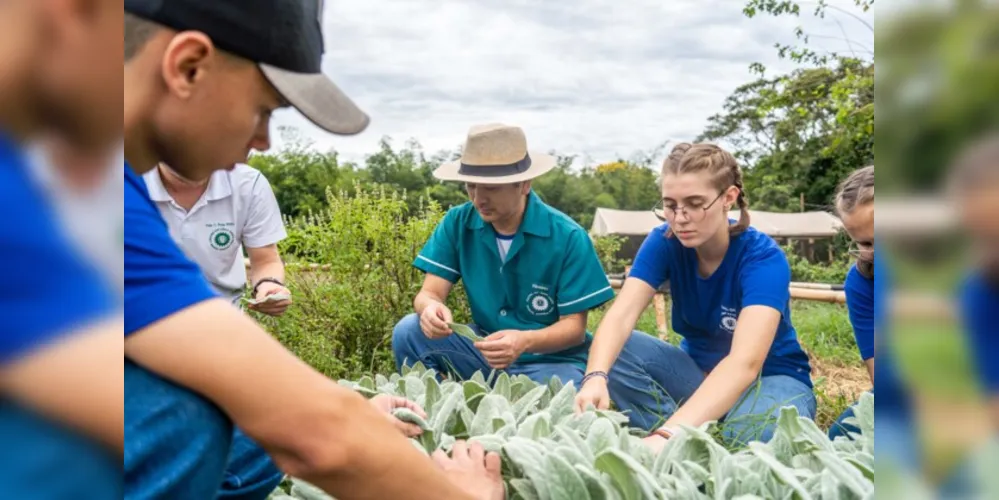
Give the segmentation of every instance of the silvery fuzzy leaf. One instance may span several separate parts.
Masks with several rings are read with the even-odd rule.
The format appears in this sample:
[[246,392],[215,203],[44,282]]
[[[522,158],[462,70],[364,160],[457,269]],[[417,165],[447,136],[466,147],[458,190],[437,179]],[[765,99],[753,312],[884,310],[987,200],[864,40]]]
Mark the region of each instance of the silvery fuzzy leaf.
[[552,500],[589,500],[590,496],[587,487],[583,480],[570,463],[557,454],[548,454],[545,468],[548,478],[549,484],[548,484]]
[[442,401],[443,395],[439,383],[433,378],[428,379],[424,379],[425,389],[423,408],[428,412],[432,412],[438,404]]
[[377,387],[380,387],[389,384],[390,382],[388,378],[381,374],[376,374],[375,377],[375,383]]
[[580,463],[574,464],[574,468],[584,482],[591,500],[615,500],[619,498],[619,495],[607,477],[593,470],[587,461],[585,466]]
[[598,454],[595,463],[596,469],[609,475],[615,488],[625,500],[643,500],[654,497],[644,489],[625,456],[612,448]]
[[516,478],[509,481],[509,489],[512,490],[512,494],[524,500],[542,500],[533,484],[530,480],[521,478]]
[[778,479],[784,485],[792,489],[795,494],[802,500],[810,500],[812,497],[806,490],[799,480],[794,470],[779,462],[767,449],[765,445],[759,442],[751,442],[749,446],[750,452],[769,468],[773,476]]
[[489,385],[482,371],[476,371],[469,380],[478,384],[484,388]]
[[613,448],[617,448],[618,440],[617,432],[613,423],[605,419],[598,419],[590,428],[589,433],[586,439],[587,443],[594,454],[598,456],[605,450]]
[[503,447],[503,456],[521,470],[524,474],[533,484],[540,498],[546,499],[551,498],[547,483],[547,475],[545,471],[545,459],[543,450],[538,450],[533,442],[521,438],[513,437]]
[[513,406],[513,412],[518,421],[523,421],[527,416],[536,411],[547,392],[548,388],[545,386],[537,386],[531,390],[521,398],[516,401]]
[[509,401],[512,401],[512,391],[510,377],[508,373],[502,371],[497,378],[493,386],[492,393],[503,397]]
[[358,380],[357,385],[364,388],[373,391],[377,390],[373,379],[369,376],[364,376]]
[[551,414],[553,422],[557,422],[567,415],[571,415],[574,411],[574,403],[576,392],[574,388],[573,382],[570,382],[563,386],[553,397],[548,407]]
[[431,428],[424,418],[407,408],[397,408],[392,411],[392,415],[399,420],[405,422],[417,425],[421,430],[426,431],[431,429]]
[[499,395],[488,394],[483,397],[481,402],[470,423],[466,422],[470,436],[475,436],[489,434],[493,434],[498,428],[494,426],[494,420],[500,420],[500,428],[503,424],[503,414],[512,410],[510,403],[504,398]]
[[550,416],[547,411],[542,411],[527,417],[519,426],[516,434],[520,437],[531,439],[537,439],[551,435]]
[[559,444],[554,448],[554,453],[560,456],[570,463],[573,464],[582,464],[584,463],[589,464],[593,461],[587,461],[587,459],[578,449],[571,445],[563,444]]
[[869,492],[874,490],[874,483],[868,480],[860,470],[833,453],[819,451],[814,454],[824,465],[823,473],[831,473],[837,482],[841,484],[849,491],[858,497],[863,497]]
[[561,443],[573,446],[584,458],[583,463],[590,464],[594,463],[595,457],[590,447],[577,431],[571,429],[564,425],[555,426],[554,433],[559,439]]
[[439,435],[450,433],[458,419],[458,406],[464,402],[464,395],[458,391],[453,391],[451,395],[447,397],[434,414],[430,424],[434,431]]

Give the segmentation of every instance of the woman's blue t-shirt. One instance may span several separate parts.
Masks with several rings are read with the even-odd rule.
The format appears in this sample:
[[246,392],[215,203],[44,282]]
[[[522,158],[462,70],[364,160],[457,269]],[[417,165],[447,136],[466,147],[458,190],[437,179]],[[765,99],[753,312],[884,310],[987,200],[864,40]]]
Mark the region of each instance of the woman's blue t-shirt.
[[875,357],[875,280],[862,275],[855,264],[848,273],[844,286],[849,317],[859,351],[863,360],[868,360]]
[[984,276],[976,274],[965,282],[961,296],[962,315],[970,350],[974,357],[976,367],[982,387],[990,396],[999,395],[999,327],[996,326],[995,311],[999,310],[999,286],[986,280]]
[[686,248],[675,238],[667,238],[668,223],[651,231],[639,251],[629,276],[640,279],[656,289],[668,280],[673,304],[672,317],[675,331],[683,337],[681,348],[690,355],[702,370],[709,372],[730,353],[734,334],[741,309],[760,304],[780,311],[781,319],[773,343],[762,370],[762,376],[786,375],[796,378],[811,387],[810,364],[798,341],[791,319],[789,303],[790,268],[784,253],[774,240],[752,227],[731,239],[729,248],[719,268],[708,279],[698,276],[698,261],[695,249]]

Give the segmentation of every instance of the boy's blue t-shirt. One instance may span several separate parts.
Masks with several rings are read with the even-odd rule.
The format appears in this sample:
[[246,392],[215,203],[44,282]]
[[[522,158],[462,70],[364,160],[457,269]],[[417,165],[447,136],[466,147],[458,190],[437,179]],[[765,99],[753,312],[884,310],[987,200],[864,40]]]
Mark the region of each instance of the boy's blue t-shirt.
[[45,201],[44,191],[33,182],[22,150],[4,135],[0,133],[0,212],[5,214],[0,220],[0,275],[5,280],[0,295],[0,317],[4,318],[0,331],[0,365],[13,361],[78,329],[113,314],[115,310],[114,294],[106,287],[98,271],[83,258],[59,229],[56,213]]
[[844,286],[849,317],[859,351],[863,360],[869,360],[875,356],[875,279],[863,276],[854,264],[848,274]]
[[743,308],[755,305],[771,307],[781,313],[781,319],[771,348],[762,369],[762,376],[785,375],[793,377],[812,387],[808,357],[799,344],[790,313],[790,267],[782,249],[769,237],[752,227],[731,239],[729,248],[719,268],[708,278],[699,277],[696,250],[684,247],[676,238],[666,238],[668,223],[651,231],[638,252],[629,276],[640,279],[656,289],[668,280],[673,304],[672,314],[674,330],[683,337],[681,346],[705,372],[711,371],[730,352],[739,315]]
[[984,276],[977,274],[970,277],[964,284],[960,300],[964,326],[968,340],[969,349],[974,357],[976,367],[983,389],[991,396],[999,396],[999,325],[996,321],[995,315],[999,308],[999,285],[987,281]]
[[170,236],[167,225],[153,201],[143,180],[126,163],[124,185],[124,280],[125,336],[129,335],[186,308],[216,296],[197,265],[185,256]]

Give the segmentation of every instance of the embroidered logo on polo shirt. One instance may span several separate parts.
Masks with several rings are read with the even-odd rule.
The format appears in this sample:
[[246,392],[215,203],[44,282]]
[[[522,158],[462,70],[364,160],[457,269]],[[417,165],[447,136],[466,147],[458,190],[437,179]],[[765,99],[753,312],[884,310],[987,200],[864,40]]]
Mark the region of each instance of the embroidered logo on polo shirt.
[[547,315],[554,311],[555,303],[553,299],[548,293],[549,288],[539,285],[532,285],[534,291],[527,296],[528,310],[535,315]]
[[234,238],[233,232],[228,229],[223,227],[214,230],[210,236],[210,243],[213,248],[220,251],[227,249],[232,245]]

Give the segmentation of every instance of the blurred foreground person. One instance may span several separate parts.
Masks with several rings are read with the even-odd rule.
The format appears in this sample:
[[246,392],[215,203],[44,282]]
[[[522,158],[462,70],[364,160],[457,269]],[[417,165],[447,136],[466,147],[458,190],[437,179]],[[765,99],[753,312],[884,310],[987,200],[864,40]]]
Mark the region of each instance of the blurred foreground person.
[[63,229],[83,254],[105,278],[109,287],[117,293],[119,303],[123,292],[123,165],[120,143],[90,150],[73,146],[64,138],[50,134],[31,146],[29,157],[30,165],[35,178],[45,193],[50,204],[55,208]]
[[122,373],[119,368],[123,323],[114,295],[93,265],[75,247],[58,220],[58,213],[32,171],[25,147],[49,131],[85,148],[109,147],[121,133],[121,119],[118,110],[122,81],[117,71],[122,15],[119,3],[108,0],[7,0],[0,3],[0,207],[6,215],[0,221],[0,273],[6,282],[0,295],[0,392],[0,441],[5,449],[0,456],[0,489],[4,498],[51,499],[113,499],[122,495],[121,464],[124,437]]
[[[336,134],[357,134],[366,128],[369,118],[319,71],[322,54],[321,2],[266,0],[126,0],[124,81],[125,175],[125,433],[124,480],[126,498],[201,499],[220,497],[262,500],[276,484],[270,460],[283,472],[307,480],[338,498],[503,499],[498,454],[485,454],[480,444],[455,443],[451,458],[437,453],[438,467],[405,439],[420,432],[389,414],[397,407],[420,408],[400,398],[376,397],[369,401],[322,375],[291,354],[257,324],[213,291],[200,270],[176,245],[141,176],[162,163],[194,182],[244,158],[250,149],[267,151],[269,118],[274,110],[290,104],[323,129]],[[249,439],[231,442],[234,424]],[[228,481],[235,468],[240,481]]]

